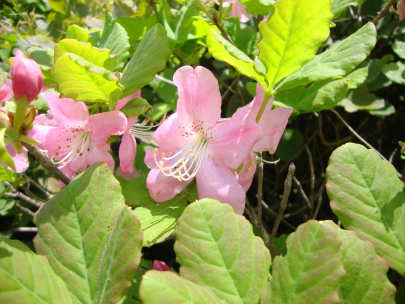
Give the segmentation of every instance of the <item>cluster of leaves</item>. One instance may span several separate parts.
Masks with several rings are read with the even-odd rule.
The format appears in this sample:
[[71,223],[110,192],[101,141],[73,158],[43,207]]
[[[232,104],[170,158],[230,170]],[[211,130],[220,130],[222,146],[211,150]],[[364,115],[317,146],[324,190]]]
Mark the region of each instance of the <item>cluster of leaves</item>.
[[[349,143],[336,149],[330,157],[324,181],[332,210],[337,217],[329,216],[326,221],[306,220],[287,238],[280,236],[275,242],[282,255],[272,255],[258,232],[244,216],[235,214],[230,206],[209,199],[199,200],[195,184],[191,184],[172,200],[158,204],[150,196],[145,184],[146,175],[130,180],[114,176],[106,165],[99,163],[91,166],[60,191],[40,165],[34,160],[27,177],[13,173],[1,166],[0,179],[7,182],[1,185],[0,213],[13,221],[7,224],[7,230],[28,225],[33,215],[22,199],[14,196],[23,192],[41,201],[42,193],[32,193],[27,184],[33,182],[55,193],[35,214],[33,222],[38,230],[34,241],[35,253],[20,241],[8,239],[12,232],[0,237],[0,301],[11,303],[197,303],[394,303],[395,287],[386,276],[389,270],[405,277],[404,206],[405,199],[404,184],[393,165],[362,145]],[[269,16],[260,23],[258,18],[243,26],[235,16],[217,22],[208,17],[220,15],[213,3],[206,3],[209,15],[197,5],[201,1],[116,1],[112,4],[95,1],[41,1],[5,6],[4,33],[0,38],[1,68],[9,71],[9,58],[14,47],[22,49],[40,65],[46,85],[53,86],[62,96],[86,102],[92,113],[113,110],[118,100],[142,89],[142,98],[132,99],[121,111],[127,116],[146,115],[155,121],[176,108],[176,88],[168,81],[179,66],[200,64],[210,67],[221,82],[224,93],[224,112],[229,116],[254,93],[255,80],[264,87],[267,99],[274,96],[274,106],[293,108],[292,124],[308,113],[315,115],[338,106],[347,113],[364,111],[382,120],[398,111],[392,103],[378,95],[382,89],[404,84],[405,46],[401,39],[404,35],[392,12],[376,24],[366,23],[356,28],[363,1],[329,0],[314,1],[302,0],[242,0],[248,13]],[[175,232],[174,251],[181,273],[153,271],[146,257],[156,244],[164,241]],[[287,164],[303,148],[303,129],[284,133],[277,155]],[[349,35],[336,39],[329,37],[330,28],[339,24],[339,18],[352,20]],[[146,173],[148,169],[143,162],[145,144],[140,144],[134,166]],[[47,103],[40,96],[34,103],[38,110],[47,110]],[[379,38],[389,41],[393,37],[393,44],[382,43],[372,52]],[[315,198],[313,180],[309,204],[312,209]],[[375,1],[377,7],[373,15],[385,5],[385,1]],[[388,46],[393,52],[376,59]],[[361,11],[372,10],[366,1]],[[256,200],[254,191],[248,196],[251,201]],[[11,12],[18,12],[22,17],[10,16]],[[263,189],[272,187],[264,181]],[[230,90],[236,94],[227,99]],[[273,225],[267,220],[265,228]]]

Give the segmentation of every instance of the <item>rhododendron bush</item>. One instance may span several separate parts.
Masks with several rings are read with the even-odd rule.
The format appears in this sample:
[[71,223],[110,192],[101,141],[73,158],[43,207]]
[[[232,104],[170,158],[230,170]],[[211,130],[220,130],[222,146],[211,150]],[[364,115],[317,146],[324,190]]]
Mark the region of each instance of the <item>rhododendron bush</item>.
[[0,303],[336,303],[405,303],[405,139],[404,92],[405,78],[404,5],[402,0],[217,0],[184,0],[84,1],[11,0],[0,4],[0,180]]

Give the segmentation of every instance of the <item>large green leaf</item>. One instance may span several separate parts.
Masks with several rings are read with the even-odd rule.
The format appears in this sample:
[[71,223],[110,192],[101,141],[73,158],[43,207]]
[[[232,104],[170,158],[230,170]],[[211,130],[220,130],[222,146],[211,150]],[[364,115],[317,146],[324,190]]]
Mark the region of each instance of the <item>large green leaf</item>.
[[245,217],[235,214],[231,206],[211,199],[203,199],[188,206],[178,221],[178,227],[176,231],[176,240],[174,249],[176,253],[177,261],[181,264],[180,271],[181,276],[197,284],[209,287],[220,299],[224,299],[229,303],[257,303],[269,276],[269,269],[271,262],[271,257],[261,238],[254,236],[252,226]]
[[89,42],[81,42],[77,40],[73,39],[63,39],[56,45],[54,51],[55,61],[57,61],[63,54],[70,53],[74,54],[93,64],[111,71],[113,68],[117,59],[115,55],[111,56],[109,55],[110,51],[107,49],[99,49],[95,47]]
[[272,268],[272,278],[270,282],[270,294],[267,303],[276,304],[282,303],[295,304],[320,303],[324,304],[333,303],[339,303],[339,289],[342,281],[346,273],[343,267],[343,260],[341,248],[342,243],[338,237],[336,231],[331,227],[324,223],[310,220],[299,226],[295,232],[289,235],[287,242],[287,254],[285,257],[279,256],[275,257]]
[[385,104],[384,99],[379,99],[373,94],[369,93],[368,89],[366,84],[363,84],[354,90],[350,90],[349,95],[341,101],[340,105],[344,107],[347,112],[351,113],[355,112],[359,110],[375,110],[384,108]]
[[347,7],[352,6],[358,6],[362,4],[365,0],[331,0],[331,10],[334,15],[334,19],[336,19]]
[[381,159],[375,151],[367,149],[363,146],[358,144],[349,143],[333,151],[327,170],[327,182],[326,186],[333,212],[337,215],[346,229],[355,231],[357,236],[364,240],[372,241],[378,254],[388,261],[389,266],[401,274],[405,274],[405,219],[404,205],[405,199],[404,184],[398,177],[395,168],[387,161]]
[[231,65],[240,73],[248,77],[256,80],[261,83],[263,87],[267,87],[263,76],[256,72],[254,68],[254,62],[245,54],[227,41],[220,35],[211,29],[207,35],[207,46],[210,53],[214,58],[218,60],[223,61]]
[[140,286],[140,296],[143,304],[155,304],[159,303],[172,304],[176,304],[180,303],[185,304],[204,304],[227,303],[220,299],[207,287],[200,286],[185,279],[170,271],[163,271],[149,270],[144,276]]
[[96,65],[88,61],[77,55],[70,53],[66,53],[58,58],[54,65],[52,73],[53,76],[57,85],[56,90],[61,93],[61,97],[72,98],[77,101],[109,103],[112,108],[115,107],[116,101],[120,98],[121,92],[121,88],[118,84],[119,79],[107,69]]
[[160,203],[149,201],[146,203],[142,203],[141,206],[137,207],[134,211],[140,220],[143,232],[144,233],[143,246],[152,246],[153,244],[161,242],[169,236],[176,228],[178,219],[181,215],[186,207],[187,203],[186,194],[183,192],[171,199],[171,200]]
[[356,32],[342,41],[335,44],[328,50],[318,55],[312,60],[305,65],[297,72],[288,76],[276,85],[275,90],[280,91],[317,81],[332,77],[345,75],[351,71],[369,55],[376,42],[376,29],[373,23],[368,23]]
[[330,0],[319,0],[315,1],[301,0],[282,0],[274,4],[267,21],[259,24],[259,30],[263,38],[256,44],[260,52],[258,57],[266,67],[266,80],[268,84],[268,91],[271,91],[276,83],[285,77],[295,72],[314,57],[321,43],[325,41],[329,35],[329,23],[333,16],[330,11]]
[[252,54],[255,49],[255,43],[259,40],[260,36],[259,32],[258,32],[252,27],[247,27],[241,28],[239,20],[237,17],[226,18],[225,22],[224,29],[230,37],[234,43],[237,48],[246,54]]
[[395,42],[392,46],[393,51],[397,54],[400,58],[405,59],[405,42],[403,42],[399,40],[395,40]]
[[144,113],[149,109],[151,108],[150,104],[145,99],[141,98],[135,98],[128,101],[125,106],[119,110],[127,116],[132,117],[138,116]]
[[341,303],[350,304],[382,304],[395,303],[394,299],[396,290],[395,286],[390,282],[387,276],[388,267],[387,262],[376,254],[374,247],[370,242],[359,239],[354,232],[341,229],[334,223],[328,220],[325,223],[331,226],[338,234],[339,239],[342,241],[343,264],[347,274],[344,278],[339,294],[341,299]]
[[36,255],[25,245],[21,242],[16,240],[10,240],[5,237],[0,235],[0,302],[6,304],[41,304],[50,303],[57,304],[72,303],[71,299],[65,284],[53,271],[45,257]]
[[122,98],[134,93],[152,81],[157,73],[165,67],[166,61],[170,53],[169,42],[165,30],[161,24],[157,24],[146,32],[134,54],[131,60],[126,67],[122,76],[121,82],[125,87],[122,93]]
[[55,273],[65,281],[74,303],[114,303],[124,296],[131,284],[141,258],[142,240],[142,232],[140,222],[134,213],[125,204],[118,181],[114,178],[108,166],[103,163],[96,163],[87,169],[50,200],[40,209],[35,218],[35,223],[38,228],[38,234],[34,240],[35,247],[38,253],[46,256]]
[[405,63],[401,62],[402,61],[398,61],[396,62],[392,62],[383,66],[382,71],[387,78],[392,81],[399,84],[405,85],[405,79],[403,75],[405,74]]
[[293,108],[293,115],[329,109],[335,106],[346,96],[348,90],[347,79],[328,79],[322,81],[316,82],[308,87],[302,86],[297,87],[280,92],[275,95],[274,102],[275,105],[285,107]]
[[147,174],[145,174],[137,178],[131,180],[127,180],[122,177],[117,178],[121,185],[122,189],[122,193],[125,199],[125,204],[133,206],[139,206],[150,205],[153,203],[157,203],[150,197],[149,191],[146,186],[146,182]]
[[67,37],[65,38],[75,39],[82,42],[89,42],[92,44],[90,45],[96,46],[97,44],[94,40],[94,38],[83,28],[75,24],[70,26],[69,26],[67,30]]
[[115,72],[116,70],[120,71],[122,70],[127,60],[128,60],[130,44],[129,43],[129,38],[126,31],[123,26],[116,22],[110,13],[107,10],[105,13],[105,26],[102,35],[98,44],[99,48],[106,48],[110,50],[110,54],[113,54],[117,56],[117,60],[113,69]]
[[267,15],[270,11],[272,7],[272,5],[277,1],[273,0],[240,0],[241,3],[245,5],[245,10],[246,8],[247,13],[255,15]]

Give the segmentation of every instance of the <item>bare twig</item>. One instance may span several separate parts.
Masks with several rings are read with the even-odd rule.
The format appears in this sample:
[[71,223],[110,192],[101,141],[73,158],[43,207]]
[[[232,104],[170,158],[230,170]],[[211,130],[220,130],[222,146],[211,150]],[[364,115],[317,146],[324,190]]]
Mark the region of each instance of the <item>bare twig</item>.
[[42,204],[39,202],[31,198],[20,192],[14,193],[7,192],[3,194],[5,195],[3,196],[10,197],[16,199],[22,200],[38,208],[40,208]]
[[10,231],[10,233],[23,232],[37,232],[38,230],[38,228],[36,227],[17,227],[19,228],[15,228]]
[[15,206],[17,207],[25,213],[33,217],[34,217],[35,213],[34,213],[30,210],[22,206],[17,202],[15,202]]
[[398,151],[398,148],[395,148],[391,154],[389,158],[389,161],[392,165],[393,161],[393,160],[397,151]]
[[317,216],[319,212],[322,202],[322,197],[323,193],[326,183],[326,179],[324,179],[324,181],[321,186],[318,192],[319,192],[318,201],[318,203],[314,214],[312,218],[313,219],[315,219]]
[[52,197],[52,195],[45,189],[37,183],[27,175],[24,172],[23,174],[25,178],[26,178],[33,184],[45,195],[47,199],[51,199]]
[[397,0],[391,0],[390,2],[386,4],[386,5],[383,9],[371,22],[374,24],[375,24],[381,19],[388,14],[389,11],[391,7]]
[[[262,225],[262,206],[260,202],[262,201],[262,197],[263,177],[263,162],[259,158],[257,166],[258,182],[258,216],[257,214],[258,220],[258,226],[261,227]],[[261,158],[262,157],[262,153],[260,153],[260,158]]]
[[280,223],[283,218],[283,214],[286,208],[288,200],[292,185],[292,179],[295,171],[295,167],[294,163],[291,163],[289,167],[287,177],[284,183],[284,191],[279,210],[272,232],[270,236],[269,244],[270,246],[273,242]]
[[[266,211],[267,211],[273,215],[275,217],[277,217],[277,213],[275,212],[262,200],[262,205]],[[296,228],[283,218],[282,219],[281,221],[291,229],[294,231],[296,230]]]
[[311,209],[313,205],[314,196],[315,180],[315,176],[313,162],[311,151],[309,149],[307,145],[305,145],[305,148],[307,152],[309,161],[311,177],[311,188],[310,203]]
[[[225,98],[232,89],[231,89],[239,80],[239,75],[238,75],[227,89],[224,94],[223,94],[221,98],[222,98],[223,101]],[[233,92],[235,92],[234,90]]]
[[294,176],[293,179],[294,183],[298,186],[300,193],[309,208],[312,209],[312,206],[310,202],[301,185],[301,184],[298,179]]
[[49,157],[36,146],[26,143],[22,143],[25,148],[33,155],[36,157],[36,158],[44,168],[51,172],[55,177],[61,181],[66,185],[70,184],[70,179],[58,168],[57,168]]

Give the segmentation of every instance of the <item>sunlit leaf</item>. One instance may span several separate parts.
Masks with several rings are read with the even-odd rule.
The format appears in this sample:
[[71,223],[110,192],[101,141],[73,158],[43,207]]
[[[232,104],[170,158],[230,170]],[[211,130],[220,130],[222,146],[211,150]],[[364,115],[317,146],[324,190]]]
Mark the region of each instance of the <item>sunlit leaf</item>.
[[398,61],[396,62],[392,62],[383,66],[382,71],[387,78],[392,81],[399,84],[405,85],[404,72],[405,74],[405,63],[401,62],[402,61]]
[[255,15],[267,15],[270,11],[272,7],[272,5],[277,1],[275,0],[240,0],[241,3],[245,5],[245,10],[246,8],[247,13]]
[[0,161],[1,161],[8,166],[14,170],[15,170],[15,165],[13,160],[6,150],[6,145],[4,141],[4,138],[6,130],[5,128],[1,129],[0,130]]
[[352,6],[358,6],[362,4],[365,0],[331,0],[331,10],[334,15],[334,19],[336,19],[347,7]]
[[127,102],[125,106],[120,109],[120,111],[126,115],[126,116],[133,117],[140,115],[144,113],[149,109],[151,108],[150,104],[145,99],[141,98],[134,98]]
[[83,42],[90,42],[92,46],[96,46],[97,45],[92,36],[83,28],[75,24],[70,26],[69,26],[67,30],[67,38],[72,39],[74,39]]

